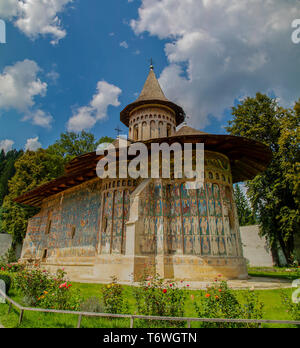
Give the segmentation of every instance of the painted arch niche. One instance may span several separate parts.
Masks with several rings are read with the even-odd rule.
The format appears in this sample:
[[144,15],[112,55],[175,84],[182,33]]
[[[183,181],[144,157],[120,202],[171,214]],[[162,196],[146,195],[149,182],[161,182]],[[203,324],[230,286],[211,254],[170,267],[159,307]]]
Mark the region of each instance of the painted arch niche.
[[125,225],[129,218],[130,196],[132,189],[128,188],[124,189],[121,187],[103,193],[103,198],[104,202],[102,215],[101,234],[101,254],[122,254],[125,252],[126,230]]
[[227,256],[237,256],[237,231],[235,222],[233,201],[231,188],[227,185],[207,182],[201,189],[195,190],[187,190],[184,183],[178,183],[166,184],[162,185],[158,184],[150,186],[149,191],[142,202],[141,213],[144,217],[145,227],[144,235],[140,237],[148,242],[143,244],[142,253],[149,254],[155,252],[153,245],[160,237],[159,229],[163,226],[165,240],[164,242],[165,252],[170,255],[190,255],[226,257]]

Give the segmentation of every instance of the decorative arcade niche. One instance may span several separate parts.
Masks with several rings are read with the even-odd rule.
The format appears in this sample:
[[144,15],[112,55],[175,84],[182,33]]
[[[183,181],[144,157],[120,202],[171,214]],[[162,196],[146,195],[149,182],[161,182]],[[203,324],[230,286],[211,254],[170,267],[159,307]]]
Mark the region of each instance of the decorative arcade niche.
[[186,190],[186,180],[159,180],[150,184],[141,201],[140,215],[144,220],[144,230],[141,237],[140,247],[141,255],[155,254],[156,242],[162,235],[160,231],[163,225],[164,246],[165,254],[170,255],[193,255],[215,257],[239,256],[240,252],[238,236],[238,225],[233,198],[229,161],[225,157],[208,153],[206,161],[205,182],[202,188],[195,190]]
[[103,204],[101,231],[101,243],[100,254],[125,254],[126,230],[126,223],[129,219],[130,197],[131,192],[135,189],[135,184],[133,180],[108,180],[103,183],[104,190],[102,194]]

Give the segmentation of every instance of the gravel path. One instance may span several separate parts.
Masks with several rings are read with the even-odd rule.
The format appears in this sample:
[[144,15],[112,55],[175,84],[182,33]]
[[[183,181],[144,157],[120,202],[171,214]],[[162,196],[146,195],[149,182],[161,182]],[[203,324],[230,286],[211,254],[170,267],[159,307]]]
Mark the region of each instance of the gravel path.
[[[228,285],[232,288],[236,290],[244,289],[267,290],[286,288],[292,288],[292,281],[289,280],[264,277],[250,277],[246,280],[229,280]],[[183,283],[177,282],[179,287],[185,287],[189,284],[188,288],[192,290],[204,290],[215,282],[211,281],[202,281],[188,282],[184,281]],[[91,283],[95,284],[95,281],[81,280],[80,279],[79,283]],[[120,284],[138,286],[138,283],[124,283],[120,282]],[[105,282],[98,282],[102,284]]]

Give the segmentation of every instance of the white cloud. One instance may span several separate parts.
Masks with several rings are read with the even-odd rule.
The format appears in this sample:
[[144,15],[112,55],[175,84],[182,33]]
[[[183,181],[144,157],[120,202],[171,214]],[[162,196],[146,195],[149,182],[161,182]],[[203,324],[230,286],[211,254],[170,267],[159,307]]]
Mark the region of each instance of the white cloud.
[[50,71],[49,73],[47,73],[46,77],[49,79],[52,84],[56,84],[59,78],[60,78],[60,74],[54,70]]
[[49,35],[53,38],[51,42],[53,44],[57,44],[59,40],[63,39],[66,35],[66,31],[62,28],[60,18],[59,20],[58,14],[64,11],[66,5],[72,2],[74,0],[1,0],[0,9],[0,17],[11,19],[14,23],[24,34],[33,39],[35,39],[40,35]]
[[27,60],[15,63],[14,65],[5,67],[2,74],[0,74],[0,109],[15,109],[24,114],[24,120],[31,120],[33,124],[45,127],[49,127],[53,117],[41,110],[34,110],[35,102],[35,97],[40,96],[45,96],[47,91],[47,83],[41,81],[37,76],[40,70],[39,66],[33,61]]
[[209,113],[220,119],[225,109],[233,105],[235,99],[245,95],[254,95],[257,91],[266,92],[272,92],[281,97],[281,100],[290,103],[299,98],[299,81],[300,77],[299,58],[299,46],[291,44],[291,23],[294,18],[299,18],[300,14],[299,2],[295,0],[288,1],[282,0],[165,0],[158,1],[149,0],[143,0],[139,12],[139,19],[131,21],[131,26],[137,35],[147,32],[164,40],[168,40],[165,46],[165,51],[169,64],[160,75],[160,81],[164,90],[169,98],[182,105],[191,119],[192,125],[202,128],[209,124]]
[[35,125],[46,128],[50,128],[53,118],[50,114],[45,112],[42,110],[37,110],[28,113],[24,116],[22,120],[25,121],[30,120],[33,125]]
[[110,105],[117,107],[121,104],[118,99],[120,94],[122,93],[122,90],[116,86],[110,84],[105,81],[99,81],[97,85],[97,93],[93,97],[89,105],[78,108],[71,118],[69,119],[67,127],[69,131],[79,132],[85,129],[89,129],[93,127],[97,122],[97,121],[105,119],[107,116],[107,110]]
[[129,46],[127,42],[125,41],[124,41],[120,43],[120,47],[122,47],[126,49],[130,47]]
[[39,141],[39,137],[35,137],[37,138],[31,138],[27,139],[27,141],[25,145],[25,151],[29,150],[30,151],[36,151],[42,147],[42,145]]
[[1,0],[0,5],[0,17],[4,19],[10,19],[15,16],[17,15],[18,9],[18,0]]
[[6,140],[1,140],[0,143],[0,150],[4,150],[5,154],[6,153],[12,150],[13,144],[14,146],[14,142],[13,140],[5,139]]

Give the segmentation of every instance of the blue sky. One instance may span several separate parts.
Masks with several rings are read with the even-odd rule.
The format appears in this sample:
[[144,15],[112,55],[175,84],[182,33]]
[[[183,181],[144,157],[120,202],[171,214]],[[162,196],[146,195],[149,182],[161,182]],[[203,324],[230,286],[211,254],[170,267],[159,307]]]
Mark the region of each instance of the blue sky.
[[[94,133],[97,138],[104,136],[116,136],[115,127],[120,126],[126,132],[126,127],[119,122],[119,113],[128,104],[136,99],[143,86],[148,73],[150,57],[154,59],[156,73],[167,96],[184,107],[188,115],[190,125],[212,133],[224,133],[224,127],[230,117],[230,108],[240,98],[260,91],[278,96],[283,104],[289,106],[299,97],[300,57],[300,46],[292,43],[290,37],[292,33],[291,23],[294,18],[300,18],[299,1],[273,1],[269,7],[262,0],[260,5],[247,5],[246,1],[212,0],[158,0],[112,0],[108,1],[90,0],[55,0],[58,10],[40,7],[44,0],[34,0],[28,9],[22,8],[19,0],[0,0],[0,18],[5,20],[7,28],[7,44],[0,44],[0,143],[19,148],[33,144],[32,148],[40,144],[45,147],[51,144],[65,131],[85,129]],[[245,20],[245,10],[243,6],[247,6],[248,12]]]

